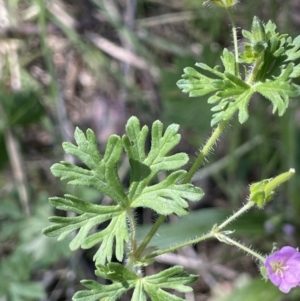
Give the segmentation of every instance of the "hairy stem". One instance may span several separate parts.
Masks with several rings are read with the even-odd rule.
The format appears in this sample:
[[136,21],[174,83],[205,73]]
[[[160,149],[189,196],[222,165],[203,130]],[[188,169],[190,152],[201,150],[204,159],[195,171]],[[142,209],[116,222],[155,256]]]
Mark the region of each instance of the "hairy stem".
[[205,158],[209,153],[218,139],[225,129],[229,122],[229,120],[223,120],[215,129],[210,137],[205,144],[202,150],[198,156],[190,169],[183,180],[182,183],[189,183],[194,175],[202,164]]
[[217,227],[206,234],[202,236],[176,245],[165,249],[159,250],[145,257],[146,259],[150,259],[158,256],[164,254],[176,251],[178,249],[182,248],[186,246],[192,245],[200,242],[214,237],[221,241],[230,245],[234,245],[238,247],[239,249],[243,250],[253,256],[259,260],[264,263],[265,262],[265,258],[253,250],[228,237],[226,234],[218,232],[221,228]]
[[152,227],[136,251],[134,255],[136,259],[137,258],[140,258],[141,255],[152,238],[160,226],[164,221],[165,220],[165,216],[164,215],[160,215],[153,226]]
[[214,233],[212,232],[210,232],[202,236],[182,243],[171,247],[166,249],[159,250],[155,252],[154,252],[148,256],[146,256],[146,259],[150,259],[158,256],[164,254],[172,252],[177,250],[186,246],[192,245],[197,243],[208,239],[214,237]]
[[235,55],[235,63],[236,67],[235,74],[237,77],[241,77],[239,75],[239,55],[238,46],[237,31],[235,22],[231,7],[230,9],[229,7],[227,10],[231,23],[232,27],[233,39]]
[[253,202],[247,202],[244,206],[232,215],[221,224],[222,225],[217,226],[217,229],[220,230],[227,226],[227,225],[233,221],[238,217],[254,206],[256,204]]
[[132,252],[135,252],[137,247],[136,236],[136,225],[133,212],[131,208],[130,207],[127,211],[127,214],[130,226],[131,244],[131,248]]
[[242,244],[236,241],[221,233],[218,233],[216,236],[217,238],[223,242],[226,242],[227,244],[234,245],[240,249],[243,250],[259,260],[264,263],[265,262],[265,258],[256,252]]

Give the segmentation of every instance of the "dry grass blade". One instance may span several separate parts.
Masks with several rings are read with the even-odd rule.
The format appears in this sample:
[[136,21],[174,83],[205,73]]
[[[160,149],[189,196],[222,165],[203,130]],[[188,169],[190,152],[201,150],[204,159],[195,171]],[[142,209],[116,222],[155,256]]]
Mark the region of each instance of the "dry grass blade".
[[[27,187],[27,181],[25,172],[23,166],[23,159],[19,147],[19,143],[12,130],[8,125],[4,133],[7,152],[9,157],[10,163],[17,186],[17,190],[25,213],[28,217],[30,215],[29,202]],[[5,62],[5,57],[7,57],[8,65],[7,67],[9,71],[10,75],[10,87],[12,91],[16,91],[21,89],[20,67],[19,64],[17,50],[18,46],[17,41],[12,40],[6,42],[6,41],[2,43],[2,48],[0,56],[1,56]],[[10,24],[9,22],[7,10],[4,1],[0,0],[0,29],[4,29],[8,28]],[[6,120],[5,111],[1,108],[1,113],[3,120]]]
[[91,32],[87,32],[85,35],[88,40],[92,42],[95,46],[112,57],[122,62],[126,63],[139,69],[146,70],[150,70],[151,74],[155,77],[157,77],[159,72],[157,68],[150,66],[148,62],[144,59],[133,53],[132,52],[121,47],[104,38],[97,34]]

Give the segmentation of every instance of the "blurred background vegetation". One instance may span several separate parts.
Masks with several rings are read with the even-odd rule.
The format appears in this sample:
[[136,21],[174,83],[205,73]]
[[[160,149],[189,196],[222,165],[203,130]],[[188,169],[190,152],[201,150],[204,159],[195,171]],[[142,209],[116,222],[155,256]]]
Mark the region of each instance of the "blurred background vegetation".
[[[48,203],[48,197],[71,193],[95,203],[106,200],[92,189],[67,187],[52,176],[49,169],[53,163],[64,160],[76,163],[73,158],[63,154],[61,141],[73,141],[73,133],[76,125],[83,129],[92,128],[98,136],[100,150],[104,148],[108,136],[113,133],[121,135],[128,117],[135,115],[145,124],[149,125],[158,118],[166,124],[177,123],[181,125],[182,140],[178,150],[187,152],[193,157],[210,133],[211,111],[204,98],[190,99],[175,87],[183,68],[202,61],[212,66],[220,63],[220,55],[224,46],[232,50],[231,31],[226,11],[218,8],[202,6],[202,0],[50,0],[0,0],[0,301],[40,300],[70,300],[75,291],[82,289],[79,279],[94,278],[93,250],[70,252],[67,239],[59,242],[43,236],[40,231],[48,225],[47,218],[53,214],[53,209]],[[155,238],[153,244],[166,246],[204,232],[238,208],[247,196],[249,183],[274,176],[293,167],[300,171],[300,114],[299,99],[293,99],[284,117],[273,116],[268,102],[257,97],[251,102],[249,122],[241,126],[233,119],[230,127],[219,142],[205,167],[195,175],[194,182],[205,190],[206,196],[198,205],[192,204],[190,216],[180,221],[172,215]],[[300,300],[300,290],[295,288],[288,296],[283,296],[278,289],[260,279],[257,266],[252,259],[234,248],[214,241],[210,241],[164,256],[145,270],[150,274],[174,264],[182,264],[191,272],[200,274],[199,280],[193,285],[194,293],[181,296],[188,300],[201,301],[267,301]],[[230,228],[237,228],[235,235],[264,254],[270,252],[275,240],[280,248],[284,245],[299,246],[300,213],[299,174],[278,191],[272,203],[263,212],[255,210],[245,215]],[[279,32],[296,36],[300,29],[300,3],[296,0],[265,0],[259,1],[241,0],[235,10],[236,21],[240,29],[249,29],[254,14],[266,22],[271,18],[278,26]],[[141,236],[155,217],[146,209],[138,213]],[[120,176],[125,180],[130,170],[125,160],[120,167]],[[130,296],[124,296],[121,300],[130,300]]]

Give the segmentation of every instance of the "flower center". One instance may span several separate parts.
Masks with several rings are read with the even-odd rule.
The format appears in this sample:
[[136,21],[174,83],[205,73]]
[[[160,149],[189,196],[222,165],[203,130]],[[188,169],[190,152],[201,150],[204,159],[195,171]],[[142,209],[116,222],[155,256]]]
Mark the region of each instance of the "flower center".
[[271,264],[272,269],[274,273],[282,278],[283,276],[284,271],[288,269],[288,266],[285,266],[283,262],[284,261],[273,261]]

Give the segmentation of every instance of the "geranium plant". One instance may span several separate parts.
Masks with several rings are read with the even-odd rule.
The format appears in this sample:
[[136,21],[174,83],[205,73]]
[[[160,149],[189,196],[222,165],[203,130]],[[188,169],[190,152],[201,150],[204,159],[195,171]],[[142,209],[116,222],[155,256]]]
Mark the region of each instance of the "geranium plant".
[[[175,266],[153,275],[144,275],[143,267],[152,263],[158,255],[164,254],[207,239],[215,238],[224,243],[234,245],[253,256],[257,261],[263,276],[286,293],[293,287],[300,285],[300,253],[294,248],[287,246],[265,257],[231,237],[234,231],[224,230],[227,225],[252,207],[263,209],[266,203],[271,201],[276,188],[291,177],[296,170],[292,169],[277,176],[250,185],[249,196],[242,207],[219,225],[214,225],[210,231],[192,239],[166,249],[160,249],[148,245],[167,215],[185,216],[189,213],[187,201],[199,201],[204,194],[202,189],[190,183],[192,178],[232,118],[237,115],[240,123],[246,122],[249,117],[248,106],[254,94],[258,93],[271,102],[274,111],[281,117],[288,107],[290,98],[300,96],[300,87],[292,81],[300,75],[300,65],[295,62],[300,56],[300,35],[294,39],[287,35],[277,32],[275,24],[270,21],[265,24],[255,16],[250,31],[243,30],[242,34],[246,41],[240,54],[234,19],[231,8],[238,1],[222,0],[212,0],[206,2],[224,7],[228,11],[232,24],[234,44],[234,52],[224,49],[221,59],[223,66],[210,67],[204,63],[195,63],[198,68],[186,67],[177,87],[192,97],[209,95],[208,102],[213,105],[212,110],[214,112],[211,124],[215,128],[196,159],[189,159],[187,154],[173,152],[180,139],[179,126],[175,124],[169,125],[165,130],[163,125],[159,120],[154,122],[151,129],[151,150],[146,151],[146,141],[149,131],[147,126],[141,126],[137,117],[132,117],[128,120],[123,137],[113,135],[109,137],[104,155],[99,153],[95,134],[90,129],[85,133],[77,128],[74,135],[76,144],[68,143],[62,144],[65,151],[81,160],[85,167],[80,167],[67,162],[61,162],[53,165],[51,169],[53,175],[73,185],[88,186],[94,188],[111,199],[112,205],[92,204],[71,195],[50,198],[50,203],[57,209],[74,212],[74,217],[57,216],[49,218],[53,225],[44,230],[44,234],[62,239],[72,232],[76,232],[70,244],[72,251],[80,248],[87,249],[97,246],[97,250],[94,256],[96,275],[110,281],[109,285],[90,280],[81,280],[86,289],[76,293],[72,299],[77,301],[116,300],[128,291],[133,290],[132,301],[154,300],[184,300],[165,290],[170,289],[185,293],[191,290],[189,284],[197,279],[197,275],[190,275],[180,266]],[[149,208],[158,214],[158,218],[149,232],[142,241],[138,241],[136,227],[135,210],[140,207]],[[121,181],[118,174],[118,164],[125,153],[129,161],[131,172],[129,187],[125,186]],[[164,170],[169,176],[157,183],[157,175]],[[192,166],[187,172],[182,166]],[[96,228],[105,222],[105,228]],[[117,262],[111,261],[114,254]]]

